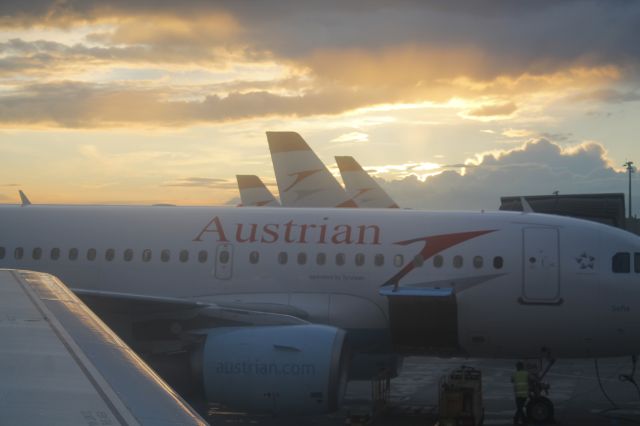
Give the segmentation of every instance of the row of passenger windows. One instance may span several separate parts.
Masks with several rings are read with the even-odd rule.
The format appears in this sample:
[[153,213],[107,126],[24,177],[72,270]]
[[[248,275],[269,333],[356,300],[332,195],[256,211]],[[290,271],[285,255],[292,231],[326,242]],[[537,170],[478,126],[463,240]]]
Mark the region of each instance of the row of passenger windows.
[[[356,253],[353,258],[353,263],[357,266],[364,266],[367,262],[365,253]],[[336,265],[341,266],[347,264],[347,255],[344,253],[337,253],[332,261]],[[451,258],[451,265],[458,269],[463,267],[464,263],[464,257],[460,255],[456,255]],[[304,252],[299,252],[295,257],[295,262],[300,265],[304,265],[308,263],[308,255]],[[481,256],[474,256],[471,262],[474,268],[479,269],[484,268],[484,258]],[[327,254],[322,252],[315,255],[315,264],[320,265],[325,265],[328,260]],[[373,257],[373,265],[382,267],[385,263],[385,254],[375,254]],[[445,258],[439,254],[433,257],[433,267],[440,268],[445,265]],[[289,252],[279,252],[277,258],[279,264],[284,265],[289,262]],[[404,256],[401,254],[396,254],[393,258],[392,262],[395,267],[400,267],[404,265]],[[493,268],[498,269],[502,269],[504,262],[502,256],[495,256],[492,261]],[[251,264],[257,264],[260,259],[260,253],[257,251],[252,251],[249,256],[249,260]],[[420,255],[413,259],[414,266],[418,267],[422,267],[425,261]]]
[[[80,250],[76,248],[70,248],[65,253],[59,248],[51,248],[47,256],[52,260],[58,260],[66,256],[67,260],[76,261],[80,256]],[[357,253],[353,258],[353,263],[357,266],[364,266],[367,262],[367,256],[363,253]],[[333,259],[335,265],[342,266],[347,263],[347,254],[338,252]],[[43,248],[37,247],[31,250],[31,259],[39,260],[46,256]],[[111,248],[104,250],[104,260],[113,261],[118,257],[116,249]],[[315,255],[315,265],[325,265],[329,259],[326,253],[320,252]],[[373,265],[380,267],[386,263],[385,254],[373,254]],[[308,264],[308,254],[300,251],[295,257],[296,264],[303,265]],[[451,257],[451,265],[458,269],[464,266],[464,258],[460,255]],[[121,255],[122,259],[127,262],[134,260],[135,254],[133,249],[124,249]],[[98,250],[94,248],[88,248],[85,254],[86,260],[95,261],[98,257]],[[225,264],[231,260],[229,251],[221,250],[218,255],[218,262]],[[143,249],[140,257],[143,262],[150,262],[153,258],[153,251],[149,249]],[[13,253],[15,260],[25,259],[25,248],[16,246]],[[190,253],[187,249],[179,251],[177,258],[180,262],[185,263],[189,261]],[[289,262],[289,252],[278,252],[277,259],[279,264],[284,265]],[[480,256],[474,256],[471,261],[474,268],[481,269],[484,265],[484,258]],[[432,261],[433,267],[440,268],[444,266],[445,260],[443,256],[435,255]],[[396,254],[392,260],[394,267],[400,267],[404,265],[404,255]],[[167,249],[162,249],[159,256],[162,262],[169,262],[171,258],[171,251]],[[260,262],[260,252],[252,251],[249,255],[249,262],[254,265]],[[503,269],[503,257],[495,256],[492,261],[493,269]],[[197,253],[197,262],[204,263],[209,259],[207,250],[202,250]],[[421,256],[417,256],[413,260],[415,267],[422,267],[425,262]],[[4,247],[0,247],[0,259],[4,259],[8,253]],[[640,263],[636,261],[636,268],[640,267]]]
[[[627,252],[620,252],[615,254],[612,258],[612,272],[617,273],[630,273],[631,269],[631,254]],[[634,255],[634,273],[640,273],[640,253],[636,252]]]
[[[81,256],[79,248],[71,248],[65,253],[59,248],[52,248],[48,253],[48,257],[52,260],[58,260],[65,257],[69,260],[74,261]],[[35,260],[39,260],[46,256],[45,252],[40,246],[32,249],[31,254],[31,258]],[[124,249],[121,255],[123,260],[127,262],[134,260],[135,254],[134,249]],[[104,251],[104,259],[107,261],[112,261],[116,259],[117,253],[115,249],[109,248]],[[141,261],[146,262],[152,261],[153,256],[153,251],[150,249],[144,249],[141,253]],[[85,254],[87,260],[92,261],[98,259],[98,251],[94,248],[89,248]],[[162,262],[169,262],[171,259],[171,250],[165,249],[160,251],[159,257]],[[25,249],[22,247],[15,247],[13,254],[15,259],[18,260],[25,258]],[[177,256],[180,262],[184,263],[189,261],[190,253],[187,249],[180,251]],[[197,253],[197,260],[201,263],[207,262],[208,257],[208,251],[202,250]],[[5,247],[0,247],[0,259],[6,258],[7,253]]]

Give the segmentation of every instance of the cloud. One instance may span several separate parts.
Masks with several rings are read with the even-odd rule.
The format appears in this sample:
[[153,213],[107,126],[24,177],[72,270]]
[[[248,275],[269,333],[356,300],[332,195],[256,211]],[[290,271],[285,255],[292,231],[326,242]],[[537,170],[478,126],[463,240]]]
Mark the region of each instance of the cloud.
[[471,110],[467,112],[468,115],[478,117],[489,117],[504,116],[508,116],[514,113],[518,108],[516,104],[512,102],[504,102],[506,103],[490,104],[481,106],[477,108]]
[[618,104],[628,102],[633,102],[640,101],[640,93],[636,91],[629,91],[625,92],[612,88],[603,88],[578,94],[570,97],[570,100],[575,101],[593,101],[614,104]]
[[525,129],[514,129],[508,128],[510,129],[504,129],[501,133],[501,135],[510,138],[520,138],[529,137],[535,134],[533,131]]
[[[71,127],[126,126],[136,123],[173,126],[277,116],[290,117],[333,115],[374,105],[428,102],[446,103],[453,98],[465,98],[466,117],[483,120],[510,118],[528,108],[534,97],[544,93],[567,97],[568,90],[579,98],[587,89],[604,102],[635,100],[636,94],[599,93],[614,84],[634,81],[639,75],[640,4],[632,2],[554,2],[533,7],[527,1],[514,4],[479,1],[472,4],[403,1],[391,4],[382,0],[328,3],[267,1],[263,2],[153,1],[80,1],[38,0],[30,2],[1,2],[0,7],[0,28],[27,34],[56,29],[85,34],[82,44],[17,38],[0,44],[0,76],[14,79],[5,84],[1,122],[26,125],[32,123]],[[206,84],[193,84],[184,103],[165,95],[174,88],[164,87],[159,94],[149,90],[149,78],[134,85],[126,77],[146,66],[155,74],[166,78],[168,70],[195,67],[205,72],[229,70],[227,92],[213,91]],[[259,64],[280,66],[284,74],[276,84],[244,83],[231,76],[236,68]],[[52,87],[34,88],[34,83],[54,85],[62,81],[79,85],[96,81],[91,71],[97,69],[121,76],[98,87],[76,87],[88,96],[86,100],[73,89],[63,93]],[[487,104],[486,99],[501,99],[498,103]],[[274,80],[263,71],[263,80]],[[26,117],[30,108],[35,117]]]
[[180,126],[197,123],[240,120],[256,117],[289,116],[302,116],[340,113],[357,107],[366,102],[367,93],[334,92],[330,90],[290,96],[261,91],[255,91],[244,93],[234,92],[225,96],[209,95],[200,100],[170,100],[175,93],[156,89],[142,88],[125,84],[107,86],[98,84],[71,82],[56,82],[44,84],[34,84],[0,97],[0,124],[9,125],[22,124],[61,127],[109,127],[139,124],[143,125]]
[[626,188],[625,173],[613,168],[602,145],[595,143],[585,143],[564,149],[556,144],[544,139],[536,139],[528,142],[519,148],[481,156],[475,167],[466,167],[464,175],[455,170],[448,170],[420,181],[415,174],[400,180],[386,181],[384,186],[392,197],[403,207],[423,208],[440,210],[455,209],[474,210],[483,209],[496,210],[499,206],[501,196],[550,194],[557,189],[561,193],[624,192]]
[[237,188],[237,182],[232,182],[226,179],[215,178],[193,177],[187,177],[163,184],[163,186],[170,187],[200,187],[207,188],[224,189]]
[[369,141],[369,136],[367,133],[359,132],[350,132],[341,135],[331,140],[331,142],[341,143],[358,142],[365,142]]

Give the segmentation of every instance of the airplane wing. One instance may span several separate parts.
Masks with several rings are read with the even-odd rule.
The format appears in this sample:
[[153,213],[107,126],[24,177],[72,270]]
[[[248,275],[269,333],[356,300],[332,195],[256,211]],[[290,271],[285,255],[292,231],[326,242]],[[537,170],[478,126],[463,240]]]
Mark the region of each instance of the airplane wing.
[[271,132],[266,132],[279,191],[280,199],[283,206],[292,207],[357,207],[356,203],[350,199],[345,191],[319,158],[299,134],[295,132]]
[[240,193],[242,206],[255,206],[259,207],[266,206],[271,207],[280,206],[280,204],[258,176],[254,175],[236,175],[238,187]]
[[231,303],[208,303],[175,298],[155,297],[123,293],[106,292],[82,289],[72,289],[94,312],[102,316],[104,314],[125,313],[134,315],[133,322],[140,323],[157,320],[172,320],[183,324],[182,329],[202,329],[226,325],[285,325],[308,324],[306,320],[308,313],[288,306],[279,304],[229,302]]
[[192,409],[70,291],[55,277],[42,273],[4,269],[0,271],[0,393],[0,424],[25,425],[207,425],[205,421]]
[[347,156],[336,156],[335,158],[348,194],[360,207],[371,208],[399,208],[395,202],[380,186],[360,165],[353,157]]

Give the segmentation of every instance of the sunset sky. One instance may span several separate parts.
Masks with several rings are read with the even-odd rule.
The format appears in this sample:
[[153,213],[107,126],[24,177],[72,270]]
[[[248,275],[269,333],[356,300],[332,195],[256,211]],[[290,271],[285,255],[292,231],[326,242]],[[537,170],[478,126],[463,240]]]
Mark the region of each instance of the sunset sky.
[[[621,164],[630,159],[640,164],[640,1],[233,1],[6,1],[0,2],[0,203],[16,202],[19,187],[36,203],[116,203],[237,204],[236,174],[257,174],[277,193],[265,135],[268,130],[297,130],[336,174],[334,155],[352,155],[376,177],[401,206],[436,209],[497,209],[501,195],[601,192],[626,192],[627,178]],[[634,199],[636,214],[640,209],[640,198]]]

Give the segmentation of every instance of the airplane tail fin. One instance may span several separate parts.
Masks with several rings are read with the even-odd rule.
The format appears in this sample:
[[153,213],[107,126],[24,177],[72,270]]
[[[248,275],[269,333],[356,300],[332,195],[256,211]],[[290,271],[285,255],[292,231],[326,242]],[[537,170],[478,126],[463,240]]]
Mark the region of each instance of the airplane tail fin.
[[357,207],[356,203],[350,199],[346,192],[318,157],[300,135],[295,132],[271,132],[266,132],[279,191],[282,205],[296,207]]
[[26,195],[22,190],[18,190],[21,201],[22,206],[27,206],[32,204],[28,197]]
[[353,157],[347,156],[336,156],[335,158],[348,194],[360,207],[373,208],[398,208],[397,204],[361,166]]
[[239,190],[241,198],[242,206],[267,206],[271,207],[280,206],[280,204],[257,175],[236,175]]

